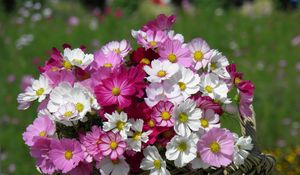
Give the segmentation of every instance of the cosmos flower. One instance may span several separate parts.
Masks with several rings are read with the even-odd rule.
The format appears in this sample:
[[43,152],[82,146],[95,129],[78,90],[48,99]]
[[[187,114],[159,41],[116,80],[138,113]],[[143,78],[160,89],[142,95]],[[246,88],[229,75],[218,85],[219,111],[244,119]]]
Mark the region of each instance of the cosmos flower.
[[160,83],[163,80],[169,79],[171,77],[179,70],[179,68],[178,64],[174,64],[166,60],[164,61],[157,60],[153,60],[151,63],[151,67],[149,66],[144,66],[144,68],[145,72],[149,75],[147,78],[148,81],[152,82],[156,82]]
[[160,14],[157,18],[153,20],[148,22],[147,24],[142,27],[142,31],[146,31],[150,29],[151,30],[155,31],[160,30],[164,31],[165,30],[169,30],[173,24],[174,24],[176,20],[176,16],[174,15],[167,16],[163,14]]
[[106,175],[127,175],[129,171],[129,166],[123,157],[114,160],[108,159],[110,158],[105,158],[97,164],[97,168],[99,169],[101,174]]
[[245,159],[247,158],[250,153],[250,152],[253,148],[253,145],[252,140],[250,136],[244,137],[246,136],[239,137],[235,134],[234,133],[235,141],[235,146],[234,157],[233,161],[235,165],[239,166],[243,164]]
[[166,101],[160,101],[159,103],[155,105],[152,109],[151,117],[156,121],[156,125],[158,126],[165,127],[172,127],[174,124],[174,118],[172,117],[173,113],[173,109],[174,107],[173,103]]
[[141,131],[143,130],[143,125],[144,121],[141,119],[137,119],[136,121],[132,121],[131,119],[131,131],[129,131],[128,136],[129,136],[128,140],[128,144],[131,149],[137,152],[140,152],[142,147],[142,142],[145,143],[147,143],[149,139],[149,137],[148,137],[151,133],[153,131],[149,130],[145,132]]
[[99,147],[102,152],[103,156],[109,156],[111,160],[118,160],[118,158],[121,158],[127,146],[126,142],[122,140],[122,138],[120,134],[118,133],[109,132],[102,135],[101,135],[100,139],[101,143],[100,142]]
[[188,49],[189,47],[191,54],[192,59],[193,57],[193,68],[196,70],[198,70],[202,68],[205,68],[210,61],[211,59],[210,47],[209,46],[203,39],[199,38],[196,38],[189,42],[188,44]]
[[146,49],[154,49],[159,47],[164,43],[167,38],[165,32],[161,31],[157,31],[147,30],[145,34],[146,34],[145,36],[141,35],[137,35],[137,42]]
[[106,54],[103,53],[102,50],[100,50],[94,53],[94,61],[92,65],[92,67],[96,69],[96,70],[100,68],[101,67],[110,68],[114,68],[119,66],[122,62],[122,57],[116,53],[114,52],[109,52]]
[[119,55],[123,58],[128,54],[131,50],[132,49],[130,44],[129,42],[125,40],[120,40],[122,41],[112,41],[103,46],[102,49],[101,49],[104,54],[107,54],[111,52],[114,52]]
[[68,68],[72,68],[72,66],[77,66],[83,69],[90,65],[93,62],[94,58],[93,54],[85,54],[82,49],[78,48],[72,50],[69,48],[65,48],[64,51],[63,55],[64,63],[64,67]]
[[160,56],[158,54],[151,49],[146,49],[142,47],[137,48],[135,51],[134,50],[130,56],[131,61],[138,65],[148,65],[150,64],[152,60],[156,59]]
[[230,79],[230,75],[227,71],[227,69],[226,69],[229,64],[229,63],[226,57],[222,55],[223,54],[216,50],[211,50],[210,61],[208,64],[208,71],[212,71],[210,72],[214,73],[220,77],[220,78],[225,79]]
[[113,130],[112,131],[115,133],[119,132],[123,139],[126,139],[129,131],[132,124],[127,121],[128,119],[128,118],[127,114],[123,112],[120,113],[116,111],[111,114],[106,113],[104,114],[105,118],[109,121],[103,123],[103,129],[105,132]]

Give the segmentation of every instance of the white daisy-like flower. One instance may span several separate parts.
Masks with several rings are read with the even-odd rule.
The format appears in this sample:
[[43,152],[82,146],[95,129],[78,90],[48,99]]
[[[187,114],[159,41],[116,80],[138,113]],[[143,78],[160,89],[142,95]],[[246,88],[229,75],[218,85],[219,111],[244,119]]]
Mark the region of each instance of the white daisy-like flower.
[[116,159],[117,160],[112,160],[106,157],[100,161],[96,166],[99,170],[101,174],[102,175],[127,175],[129,171],[129,166],[125,160],[125,158],[124,157]]
[[214,112],[213,110],[209,109],[207,110],[203,113],[202,114],[202,115],[200,119],[200,125],[201,129],[206,130],[204,131],[208,131],[213,128],[219,128],[220,126],[220,119],[219,115]]
[[123,139],[127,139],[127,136],[129,131],[132,124],[127,121],[128,119],[128,118],[127,114],[123,112],[119,113],[116,111],[111,114],[106,113],[105,112],[104,117],[108,119],[108,121],[103,123],[103,130],[106,132],[112,130],[114,133],[119,132]]
[[149,66],[144,66],[144,68],[145,72],[149,75],[147,78],[148,81],[152,82],[156,82],[160,83],[163,80],[169,79],[172,76],[179,70],[179,65],[176,63],[171,63],[170,61],[166,60],[162,61],[158,60],[153,60],[151,63],[151,67]]
[[[18,96],[17,101],[18,101],[20,105],[20,109],[27,109],[30,105],[30,101],[31,102],[37,99],[38,99],[38,102],[42,102],[47,96],[50,92],[51,92],[52,88],[49,84],[49,82],[48,78],[42,75],[41,75],[38,80],[33,80],[32,85],[29,87],[27,87],[24,93],[20,93]],[[21,108],[22,104],[29,104],[24,106]]]
[[150,175],[170,175],[170,173],[167,169],[166,167],[166,163],[161,157],[156,147],[154,146],[149,146],[143,151],[144,157],[141,163],[140,168],[144,170],[150,170]]
[[199,78],[201,78],[200,85],[200,91],[202,92],[204,96],[208,96],[212,98],[213,99],[221,101],[225,103],[229,103],[230,102],[228,98],[227,100],[227,94],[229,91],[229,90],[226,84],[222,79],[221,81],[217,75],[212,73],[207,73],[209,74],[204,74]]
[[228,72],[226,68],[229,64],[229,63],[226,57],[222,55],[222,53],[216,50],[211,50],[210,60],[211,60],[208,64],[208,71],[210,71],[214,73],[220,77],[221,78],[225,79],[229,79],[231,78],[229,73]]
[[114,52],[118,54],[122,57],[124,58],[131,50],[131,46],[129,42],[126,40],[123,40],[119,41],[112,41],[103,46],[101,50],[102,50],[104,54],[108,54],[110,52]]
[[91,93],[93,92],[81,84],[80,83],[76,83],[75,82],[74,87],[78,87],[84,90],[84,91],[90,98],[91,107],[96,110],[99,110],[101,108],[97,101],[95,96],[94,93]]
[[186,165],[188,163],[195,159],[197,155],[197,151],[196,144],[198,140],[198,138],[196,134],[192,133],[189,137],[181,136],[177,135],[173,137],[166,147],[166,158],[169,160],[174,160],[175,166],[178,167],[182,167]]
[[238,166],[243,164],[245,159],[247,158],[250,153],[249,152],[253,149],[253,145],[252,140],[250,136],[244,137],[245,136],[240,137],[239,138],[237,134],[234,134],[235,140],[235,146],[234,157],[234,161],[233,159],[234,164]]
[[74,49],[72,50],[69,48],[65,48],[64,51],[63,55],[64,63],[63,63],[65,68],[71,68],[73,66],[77,66],[84,69],[85,68],[91,64],[93,62],[94,58],[93,54],[86,54],[79,48]]
[[201,155],[200,157],[199,153],[197,153],[197,157],[189,163],[191,163],[192,170],[193,169],[207,169],[211,166],[210,165],[202,161],[204,160],[201,159]]
[[182,95],[184,100],[191,96],[192,94],[196,94],[199,90],[200,89],[199,82],[200,84],[200,79],[199,75],[194,73],[194,72],[189,69],[183,68],[185,67],[180,67],[179,71],[173,76],[169,79],[164,82],[164,86],[166,86],[165,90],[172,90],[172,86],[178,91],[180,91],[181,95]]
[[193,59],[194,65],[193,63],[193,68],[196,70],[198,70],[202,68],[205,68],[210,61],[211,59],[210,54],[211,56],[210,49],[210,48],[208,44],[203,39],[199,38],[194,38],[189,44],[188,42],[188,47],[191,52],[191,56]]
[[144,38],[146,38],[146,32],[145,32],[141,30],[136,30],[138,31],[134,30],[131,30],[131,34],[133,37],[133,38],[137,39],[138,36],[140,36]]
[[56,112],[49,117],[54,120],[64,124],[68,126],[72,125],[72,121],[77,121],[78,119],[77,120],[78,115],[78,111],[76,109],[75,105],[72,103],[67,103],[67,104],[60,106],[60,107],[57,112]]
[[151,133],[152,131],[150,130],[146,132],[142,132],[143,128],[143,123],[145,122],[141,119],[137,119],[136,121],[132,120],[129,122],[132,124],[131,127],[131,131],[128,132],[128,136],[129,136],[128,140],[128,144],[131,149],[137,152],[139,152],[141,151],[142,143],[147,143],[149,139],[149,137],[148,137]]
[[176,34],[174,30],[170,30],[170,32],[169,30],[167,34],[168,36],[171,40],[177,40],[181,42],[182,43],[184,43],[184,36],[181,34],[177,33]]
[[173,113],[175,113],[173,115],[175,120],[174,129],[176,133],[182,136],[186,136],[186,137],[191,135],[192,131],[197,131],[200,129],[200,125],[199,121],[201,117],[202,113],[201,109],[197,108],[196,109],[196,104],[193,100],[189,99],[188,99],[178,105],[175,105]]

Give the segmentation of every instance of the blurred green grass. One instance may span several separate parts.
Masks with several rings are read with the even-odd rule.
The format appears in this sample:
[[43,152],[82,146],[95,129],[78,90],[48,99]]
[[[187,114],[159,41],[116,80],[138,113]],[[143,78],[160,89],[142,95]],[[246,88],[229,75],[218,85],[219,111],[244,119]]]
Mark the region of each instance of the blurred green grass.
[[[179,12],[174,29],[177,33],[182,33],[187,41],[195,37],[205,38],[211,47],[219,50],[238,66],[238,70],[244,72],[246,78],[254,82],[256,86],[254,107],[256,111],[259,141],[262,148],[275,148],[277,139],[284,138],[291,145],[299,144],[300,140],[291,136],[289,127],[283,125],[282,121],[285,117],[299,122],[300,97],[298,80],[300,75],[296,70],[295,65],[300,62],[300,46],[291,46],[291,39],[300,33],[300,12],[292,13],[275,12],[270,16],[255,18],[243,16],[236,10],[225,11],[223,16],[216,16],[213,10],[208,8],[199,10],[192,16]],[[28,149],[23,143],[21,134],[36,116],[36,106],[32,106],[29,111],[17,111],[16,97],[20,90],[19,86],[22,76],[26,74],[38,75],[37,67],[33,63],[34,58],[39,57],[41,65],[48,58],[47,51],[54,47],[60,48],[62,43],[69,43],[76,47],[82,44],[87,46],[89,52],[99,48],[92,47],[92,41],[97,40],[102,44],[111,40],[129,39],[133,41],[130,35],[130,29],[137,29],[149,19],[151,15],[145,15],[139,12],[127,17],[116,18],[112,16],[108,16],[99,23],[97,30],[92,30],[88,27],[91,17],[82,9],[75,6],[75,8],[61,7],[66,9],[56,12],[53,19],[29,24],[17,25],[11,22],[10,17],[0,13],[0,82],[0,121],[0,150],[7,153],[7,159],[1,162],[0,171],[5,172],[8,166],[13,163],[17,166],[15,174],[37,174],[33,161],[29,154]],[[23,34],[34,34],[34,39],[32,43],[20,50],[16,49],[15,42]],[[67,26],[68,11],[80,18],[80,25],[73,27]],[[239,124],[232,125],[233,119],[225,118],[225,125],[238,131]],[[11,83],[7,82],[7,77],[12,74],[16,76],[16,81]],[[15,118],[16,122],[8,122]],[[286,66],[280,65],[286,62]]]

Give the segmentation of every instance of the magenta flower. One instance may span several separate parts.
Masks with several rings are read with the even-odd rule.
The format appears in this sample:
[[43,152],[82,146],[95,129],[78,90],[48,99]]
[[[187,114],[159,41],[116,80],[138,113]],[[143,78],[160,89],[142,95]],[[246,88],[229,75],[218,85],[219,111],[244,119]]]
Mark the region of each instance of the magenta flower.
[[86,135],[82,136],[81,136],[80,140],[82,144],[83,144],[86,149],[86,150],[95,160],[100,161],[103,157],[102,153],[99,147],[99,145],[101,142],[100,138],[103,133],[102,129],[100,127],[94,126],[93,126],[91,131],[86,133]]
[[147,24],[142,27],[142,31],[146,31],[150,29],[151,30],[155,31],[160,30],[164,31],[165,30],[170,30],[171,26],[175,23],[176,19],[176,17],[175,15],[167,16],[163,14],[160,14],[157,18],[153,20],[148,22]]
[[108,132],[108,133],[101,136],[101,142],[99,146],[101,151],[104,156],[110,156],[110,159],[115,160],[121,157],[123,154],[127,145],[125,141],[122,141],[122,138],[120,134],[118,133]]
[[252,117],[253,112],[252,111],[251,106],[253,102],[254,88],[255,90],[255,88],[251,81],[247,80],[243,80],[237,85],[239,92],[239,111],[241,116],[244,117]]
[[36,137],[45,137],[52,136],[55,132],[55,125],[52,120],[50,120],[48,116],[42,116],[37,118],[36,118],[33,123],[27,127],[25,132],[23,134],[23,140],[24,140],[26,145],[31,146],[34,144]]
[[190,50],[179,41],[177,40],[173,40],[167,39],[164,43],[162,47],[160,48],[158,52],[161,57],[162,60],[166,60],[166,59],[173,63],[177,63],[185,67],[190,67],[192,63],[192,59],[190,55],[191,55]]
[[55,166],[64,173],[68,173],[69,172],[79,164],[79,162],[83,161],[84,159],[84,154],[78,141],[74,139],[67,139],[65,138],[61,140],[54,140],[51,142],[49,156]]
[[57,170],[55,166],[51,160],[49,158],[49,153],[50,149],[51,139],[43,137],[39,137],[35,142],[30,148],[30,155],[36,159],[36,164],[40,169],[43,174],[52,174]]
[[93,168],[92,164],[84,162],[81,162],[77,165],[79,166],[77,166],[69,172],[69,175],[91,175],[93,170]]
[[100,50],[94,53],[94,62],[92,63],[92,67],[97,70],[101,67],[110,68],[114,68],[120,65],[122,61],[122,57],[116,53],[111,51],[106,54],[103,53],[102,50]]
[[211,97],[207,96],[204,96],[196,95],[191,98],[196,102],[197,107],[201,109],[203,111],[209,110],[210,109],[214,111],[216,113],[220,115],[224,114],[223,113],[222,107],[218,103],[214,102],[214,101]]
[[161,46],[167,38],[167,35],[162,31],[157,31],[147,30],[145,34],[146,34],[146,36],[138,35],[137,38],[137,42],[142,46],[147,49],[151,48],[154,49]]
[[151,117],[156,121],[156,125],[158,126],[165,127],[170,127],[174,126],[174,118],[172,116],[174,106],[173,103],[172,103],[168,101],[164,102],[165,101],[160,101],[159,103],[155,105],[152,109]]
[[213,128],[210,130],[201,137],[197,144],[197,148],[199,153],[200,154],[203,161],[204,162],[212,166],[218,167],[218,168],[222,166],[227,166],[233,161],[234,147],[234,138],[233,134],[229,131],[225,129],[219,128]]

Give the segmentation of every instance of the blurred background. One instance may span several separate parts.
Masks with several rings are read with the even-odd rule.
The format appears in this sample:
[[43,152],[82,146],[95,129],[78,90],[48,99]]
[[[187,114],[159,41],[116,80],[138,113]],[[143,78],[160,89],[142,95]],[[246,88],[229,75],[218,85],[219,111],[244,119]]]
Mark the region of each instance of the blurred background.
[[[233,62],[237,64],[238,70],[244,72],[245,78],[253,81],[256,86],[254,108],[255,106],[259,144],[264,151],[275,155],[277,159],[276,174],[300,174],[300,122],[300,18],[300,0],[129,0],[17,0],[0,0],[0,119],[0,175],[18,174],[38,174],[34,167],[34,163],[22,139],[22,133],[36,116],[36,106],[32,106],[28,111],[18,111],[16,98],[30,76],[38,77],[38,67],[48,58],[47,54],[52,47],[61,48],[62,43],[68,43],[75,47],[82,45],[87,46],[89,52],[95,51],[108,41],[126,39],[131,40],[134,47],[134,41],[130,33],[130,29],[138,29],[150,19],[161,13],[177,15],[177,21],[173,29],[177,32],[184,34],[186,43],[194,37],[203,37],[212,48],[216,48],[222,52]],[[230,126],[237,131],[239,124]],[[222,119],[227,123],[232,123],[231,119]]]

